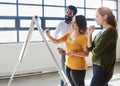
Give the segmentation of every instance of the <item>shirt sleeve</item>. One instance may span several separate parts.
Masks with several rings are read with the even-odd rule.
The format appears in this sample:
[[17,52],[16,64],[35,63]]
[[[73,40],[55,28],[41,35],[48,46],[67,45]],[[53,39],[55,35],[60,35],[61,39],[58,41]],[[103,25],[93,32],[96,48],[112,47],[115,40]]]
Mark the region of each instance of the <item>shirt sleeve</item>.
[[82,47],[83,49],[87,47],[87,36],[84,36],[82,40],[83,44],[82,42]]
[[[55,31],[54,36],[57,40],[58,38],[59,33],[60,35],[61,29],[61,21],[56,28]],[[57,43],[56,48],[61,48],[63,46],[59,44],[58,45]]]
[[65,42],[67,40],[69,33],[66,33],[66,34],[61,37],[62,38],[56,39],[52,38],[51,41],[56,44],[59,44]]
[[56,28],[55,30],[54,37],[58,39],[58,36],[61,31],[60,23],[61,24],[60,22],[59,24]]

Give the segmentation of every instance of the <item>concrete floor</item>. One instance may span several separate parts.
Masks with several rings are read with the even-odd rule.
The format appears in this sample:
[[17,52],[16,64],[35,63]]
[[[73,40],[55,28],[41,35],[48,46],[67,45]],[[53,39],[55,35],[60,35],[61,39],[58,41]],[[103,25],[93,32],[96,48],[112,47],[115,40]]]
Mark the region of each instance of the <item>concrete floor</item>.
[[[53,72],[51,73],[39,74],[28,76],[21,77],[15,78],[14,79],[10,85],[11,86],[60,86],[59,84],[60,80],[60,76],[58,72]],[[109,84],[109,86],[120,86],[120,63],[116,63],[115,68],[114,75],[112,79]],[[89,67],[87,70],[85,82],[86,82],[86,86],[90,86],[89,85],[92,75],[92,67]],[[0,86],[7,86],[9,79],[1,79],[0,82]]]

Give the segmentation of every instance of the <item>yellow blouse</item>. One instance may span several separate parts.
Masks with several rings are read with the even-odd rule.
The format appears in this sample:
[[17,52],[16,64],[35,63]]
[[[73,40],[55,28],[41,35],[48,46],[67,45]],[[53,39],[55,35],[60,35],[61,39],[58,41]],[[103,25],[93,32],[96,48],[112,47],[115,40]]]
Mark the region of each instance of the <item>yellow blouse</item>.
[[[71,51],[75,51],[80,52],[84,51],[82,50],[87,47],[87,36],[84,34],[79,35],[78,37],[73,40],[70,40],[71,33],[69,33],[65,34],[61,39],[60,37],[59,41],[57,40],[53,40],[53,42],[57,44],[60,43],[65,42],[66,44],[66,52]],[[66,54],[66,63],[65,61],[66,66],[72,69],[77,70],[86,70],[87,68],[86,58],[84,57],[80,57],[74,56],[68,57]]]

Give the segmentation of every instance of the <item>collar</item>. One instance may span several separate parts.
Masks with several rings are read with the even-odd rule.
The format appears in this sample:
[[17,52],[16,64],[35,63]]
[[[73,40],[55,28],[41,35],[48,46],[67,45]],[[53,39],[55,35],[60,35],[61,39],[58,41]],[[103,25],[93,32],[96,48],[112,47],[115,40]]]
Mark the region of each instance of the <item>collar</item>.
[[[65,21],[64,19],[64,23],[68,24],[67,23]],[[69,24],[72,24],[72,20],[71,22]]]
[[108,29],[103,28],[102,33]]

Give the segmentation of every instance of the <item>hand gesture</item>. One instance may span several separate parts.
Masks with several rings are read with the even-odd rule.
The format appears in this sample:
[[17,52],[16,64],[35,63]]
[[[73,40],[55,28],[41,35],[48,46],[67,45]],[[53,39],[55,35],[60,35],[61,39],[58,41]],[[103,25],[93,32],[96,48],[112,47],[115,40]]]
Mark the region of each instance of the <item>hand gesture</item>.
[[89,26],[87,30],[88,34],[92,34],[94,32],[95,28],[94,24],[93,26],[92,24],[90,27]]
[[50,35],[50,30],[48,29],[45,30],[47,36]]
[[66,51],[61,48],[57,48],[58,51],[60,55],[65,55],[66,53]]
[[70,51],[65,54],[70,57],[74,55],[74,52],[72,51]]

